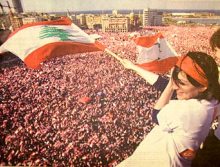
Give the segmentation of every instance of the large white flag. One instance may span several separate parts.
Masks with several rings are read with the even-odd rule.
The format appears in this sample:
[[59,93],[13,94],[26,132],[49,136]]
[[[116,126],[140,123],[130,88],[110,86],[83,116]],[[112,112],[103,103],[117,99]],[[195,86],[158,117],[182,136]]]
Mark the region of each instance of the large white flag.
[[78,27],[72,23],[70,19],[64,18],[59,20],[39,22],[25,25],[20,28],[11,34],[7,40],[0,48],[0,53],[8,51],[18,56],[22,60],[24,61],[27,66],[34,69],[39,67],[41,63],[53,57],[63,56],[69,54],[98,51],[102,51],[106,48],[102,44],[96,41]]

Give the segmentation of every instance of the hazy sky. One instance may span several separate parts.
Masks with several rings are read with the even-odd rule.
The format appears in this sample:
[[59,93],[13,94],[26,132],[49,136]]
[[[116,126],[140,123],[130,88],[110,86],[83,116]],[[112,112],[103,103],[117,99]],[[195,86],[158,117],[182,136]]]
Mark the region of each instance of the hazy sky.
[[[220,0],[166,0],[21,0],[23,7],[24,11],[50,12],[61,11],[67,11],[67,9],[71,11],[88,10],[96,10],[117,9],[142,9],[150,7],[150,8],[165,9],[213,9],[220,10]],[[6,0],[0,0],[0,2],[4,5],[6,4]],[[13,6],[10,0],[8,0],[12,7]]]

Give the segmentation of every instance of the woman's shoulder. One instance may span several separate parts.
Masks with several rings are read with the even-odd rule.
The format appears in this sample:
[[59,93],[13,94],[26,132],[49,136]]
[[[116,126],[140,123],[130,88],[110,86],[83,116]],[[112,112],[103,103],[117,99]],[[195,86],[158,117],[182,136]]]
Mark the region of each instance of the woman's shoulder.
[[192,99],[188,99],[190,100],[172,100],[170,101],[170,105],[177,106],[179,107],[177,108],[181,108],[182,107],[186,109],[187,108],[191,109],[192,111],[193,109],[197,110],[199,109],[200,110],[204,108],[210,108],[210,107],[212,108],[216,106],[217,105],[217,101],[213,100],[212,101],[202,100]]

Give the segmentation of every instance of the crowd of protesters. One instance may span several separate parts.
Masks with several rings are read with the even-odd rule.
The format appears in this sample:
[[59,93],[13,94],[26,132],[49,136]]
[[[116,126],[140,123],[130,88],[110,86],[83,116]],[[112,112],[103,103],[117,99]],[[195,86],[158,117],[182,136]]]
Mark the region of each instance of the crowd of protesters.
[[[153,106],[160,93],[135,73],[125,69],[117,60],[103,52],[95,52],[69,55],[46,62],[45,62],[39,70],[28,69],[23,62],[18,60],[7,65],[2,66],[0,70],[0,166],[5,165],[28,165],[35,166],[39,165],[54,166],[114,166],[130,155],[153,126],[150,115]],[[167,27],[157,27],[156,30],[161,32],[179,54],[185,54],[189,51],[201,51],[212,54],[209,44],[209,39],[215,30],[213,27],[180,27],[171,26]],[[99,40],[112,51],[122,57],[135,61],[136,55],[136,48],[135,44],[129,36],[129,33],[109,33],[95,32],[103,37]],[[149,30],[142,30],[137,33],[144,35]],[[93,33],[91,30],[87,33]]]

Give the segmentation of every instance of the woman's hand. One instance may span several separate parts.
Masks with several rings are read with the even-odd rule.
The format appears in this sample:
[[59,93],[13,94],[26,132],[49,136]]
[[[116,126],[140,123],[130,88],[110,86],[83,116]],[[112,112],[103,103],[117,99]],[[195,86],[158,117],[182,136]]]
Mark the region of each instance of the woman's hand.
[[193,160],[194,159],[196,155],[196,151],[192,149],[187,149],[183,151],[184,152],[179,153],[181,157],[182,157],[189,160]]
[[167,87],[170,87],[173,91],[173,87],[175,83],[174,82],[172,78],[172,74],[174,69],[173,67],[170,72],[170,77]]
[[173,90],[173,85],[175,84],[171,76],[167,85],[167,87],[168,87]]
[[123,66],[127,69],[133,70],[135,72],[143,78],[150,84],[153,85],[157,80],[159,76],[159,75],[156,74],[152,72],[146,70],[141,67],[140,67],[137,65],[136,65],[129,60],[127,59],[121,59],[120,62]]
[[156,103],[155,104],[154,109],[159,110],[163,108],[166,104],[168,104],[171,99],[174,92],[174,84],[175,84],[171,76],[170,79],[166,87],[162,93],[160,97]]

